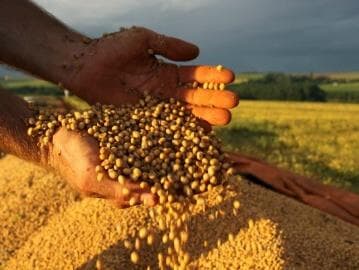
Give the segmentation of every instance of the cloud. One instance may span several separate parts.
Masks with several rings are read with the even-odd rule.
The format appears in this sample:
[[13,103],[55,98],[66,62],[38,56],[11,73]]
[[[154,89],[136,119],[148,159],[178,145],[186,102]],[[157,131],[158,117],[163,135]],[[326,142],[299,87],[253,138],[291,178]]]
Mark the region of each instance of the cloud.
[[207,0],[111,0],[102,1],[88,0],[34,0],[41,6],[72,27],[91,36],[98,36],[105,32],[115,31],[121,26],[142,25],[168,35],[176,36],[197,43],[201,49],[201,55],[195,63],[223,64],[232,67],[237,71],[244,70],[255,70],[322,71],[342,69],[350,70],[355,69],[359,70],[359,35],[359,2],[355,0],[348,0],[344,2],[335,0],[264,0],[223,0],[219,1]]
[[91,24],[92,22],[100,20],[109,20],[123,16],[136,13],[138,11],[148,11],[147,16],[151,16],[151,11],[156,11],[160,13],[169,12],[187,12],[205,6],[214,1],[188,0],[150,0],[144,1],[122,0],[90,1],[80,0],[76,1],[70,0],[61,0],[57,1],[49,0],[34,0],[34,2],[58,17],[70,24],[82,24],[86,22]]

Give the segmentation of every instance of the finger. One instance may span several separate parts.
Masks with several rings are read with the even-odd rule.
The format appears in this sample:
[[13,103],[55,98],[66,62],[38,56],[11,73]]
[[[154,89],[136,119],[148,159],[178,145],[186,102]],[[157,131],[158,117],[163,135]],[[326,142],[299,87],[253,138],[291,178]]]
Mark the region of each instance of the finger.
[[195,59],[199,54],[199,48],[195,45],[180,39],[163,35],[161,35],[150,30],[149,29],[150,34],[149,43],[150,48],[157,54],[161,55],[171,60],[176,61],[187,61]]
[[107,199],[115,199],[121,191],[121,187],[117,182],[106,179],[104,179],[100,181],[93,180],[95,181],[91,181],[88,185],[87,192],[91,196],[99,197]]
[[[139,192],[140,193],[133,193],[129,196],[118,198],[111,200],[111,203],[118,208],[127,208],[135,205],[139,205],[142,204],[146,206],[152,207],[156,205],[158,201],[158,197],[152,194]],[[131,198],[133,200],[134,198],[134,205],[133,202],[130,202]]]
[[155,206],[158,202],[158,197],[153,195],[152,193],[142,193],[140,196],[141,203],[142,201],[145,206],[151,206],[149,207]]
[[205,133],[209,133],[212,129],[212,128],[211,124],[207,121],[203,119],[199,118],[198,121],[200,126],[204,129]]
[[205,107],[193,106],[186,106],[191,110],[194,115],[212,125],[225,125],[229,123],[231,119],[231,115],[230,111],[226,109],[214,108]]
[[[149,187],[141,188],[139,184],[128,181],[126,181],[124,185],[120,188],[122,188],[122,195],[126,194],[128,191],[128,195],[121,198],[122,199],[127,203],[130,205],[129,199],[134,198],[135,200],[135,205],[139,204],[143,204],[147,206],[153,206],[156,204],[158,199],[156,195],[152,194]],[[125,192],[124,191],[125,189],[129,190]]]
[[178,70],[179,72],[179,78],[180,82],[185,83],[192,82],[196,81],[200,83],[210,82],[221,83],[232,83],[235,77],[234,72],[229,69],[223,67],[220,71],[214,66],[180,66]]
[[125,202],[129,202],[130,198],[134,197],[138,203],[144,203],[146,199],[151,204],[157,200],[148,188],[142,188],[136,183],[130,181],[126,181],[124,185],[112,180],[104,179],[100,181],[94,181],[89,188],[89,190],[92,194],[96,194],[97,197],[100,197],[113,200],[118,200],[120,203]]
[[141,194],[139,193],[132,193],[132,194],[124,196],[125,197],[120,197],[110,200],[112,204],[118,208],[127,208],[133,206],[142,204],[143,202],[141,199]]
[[178,88],[175,93],[175,98],[179,99],[193,105],[202,106],[212,106],[220,108],[224,108],[228,109],[233,108],[237,106],[239,102],[238,96],[234,93],[230,91],[224,90],[214,90],[194,89]]
[[130,206],[128,201],[111,200],[110,200],[109,201],[114,207],[122,209],[127,208],[131,207]]

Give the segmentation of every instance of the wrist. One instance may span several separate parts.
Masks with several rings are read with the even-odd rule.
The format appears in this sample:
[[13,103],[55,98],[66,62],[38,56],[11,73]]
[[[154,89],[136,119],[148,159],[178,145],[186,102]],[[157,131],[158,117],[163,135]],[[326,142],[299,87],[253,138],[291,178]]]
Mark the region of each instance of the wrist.
[[27,103],[22,99],[14,95],[7,91],[0,89],[0,148],[8,153],[15,155],[23,159],[43,165],[47,165],[47,148],[42,149],[38,143],[37,139],[28,135],[29,133],[27,120],[34,117],[34,112],[29,108]]
[[43,76],[49,78],[49,80],[60,86],[70,90],[77,94],[77,88],[75,82],[76,75],[81,69],[83,65],[82,57],[84,56],[84,52],[87,47],[92,40],[84,36],[82,37],[78,37],[74,40],[67,41],[65,45],[61,47],[61,51],[59,59],[54,63],[50,64],[47,76]]
[[66,66],[71,63],[75,53],[89,40],[85,36],[71,29],[39,8],[30,1],[6,1],[0,5],[0,16],[1,20],[0,27],[0,61],[57,84],[64,84],[72,72],[71,68],[67,70]]

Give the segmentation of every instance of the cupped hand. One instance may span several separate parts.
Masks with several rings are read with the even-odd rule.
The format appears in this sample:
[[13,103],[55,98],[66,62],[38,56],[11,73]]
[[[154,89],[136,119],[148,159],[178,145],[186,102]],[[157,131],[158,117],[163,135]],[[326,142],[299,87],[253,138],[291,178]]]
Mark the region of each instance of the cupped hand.
[[229,109],[238,105],[238,97],[232,92],[225,90],[208,90],[189,87],[194,81],[198,82],[200,87],[204,82],[225,83],[233,82],[234,76],[232,71],[228,69],[217,70],[215,66],[179,66],[169,63],[161,63],[155,56],[159,55],[173,61],[187,61],[196,58],[200,50],[194,45],[176,38],[164,36],[142,27],[132,27],[132,28],[108,35],[99,39],[89,40],[89,44],[82,44],[71,60],[65,66],[72,70],[71,74],[63,85],[68,88],[90,103],[100,102],[106,104],[119,105],[123,103],[132,103],[138,101],[145,91],[157,97],[166,98],[174,97],[187,103],[195,115],[214,125],[220,125],[227,124],[231,118]]
[[[50,147],[49,154],[49,164],[66,179],[70,185],[81,193],[86,196],[97,197],[107,199],[111,201],[118,207],[125,208],[130,206],[129,202],[130,198],[135,197],[138,204],[143,203],[148,206],[152,206],[156,204],[157,198],[147,189],[140,188],[139,184],[127,180],[123,186],[118,182],[105,177],[99,182],[96,177],[95,167],[100,163],[98,146],[96,140],[84,134],[66,130],[66,128],[60,128],[53,137],[53,142]],[[123,189],[126,188],[130,191],[128,195],[124,195]]]

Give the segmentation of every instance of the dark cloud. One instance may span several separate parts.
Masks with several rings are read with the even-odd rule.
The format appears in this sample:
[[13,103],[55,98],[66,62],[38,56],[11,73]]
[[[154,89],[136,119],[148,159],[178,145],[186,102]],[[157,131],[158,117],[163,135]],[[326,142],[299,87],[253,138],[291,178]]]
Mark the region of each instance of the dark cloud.
[[[133,1],[110,1],[102,6],[97,4],[95,14],[85,3],[78,15],[73,11],[70,17],[68,10],[75,9],[69,0],[62,8],[60,4],[52,5],[54,1],[38,0],[45,7],[70,25],[94,37],[104,32],[115,31],[119,26],[142,25],[166,34],[182,37],[199,45],[201,49],[201,55],[195,62],[215,64],[220,63],[233,67],[237,71],[253,70],[262,71],[320,71],[359,70],[359,2],[355,0],[238,0],[210,1],[172,1],[157,0],[152,2],[144,1],[135,5]],[[81,1],[77,1],[76,7],[78,7]],[[86,3],[96,1],[82,1]]]

